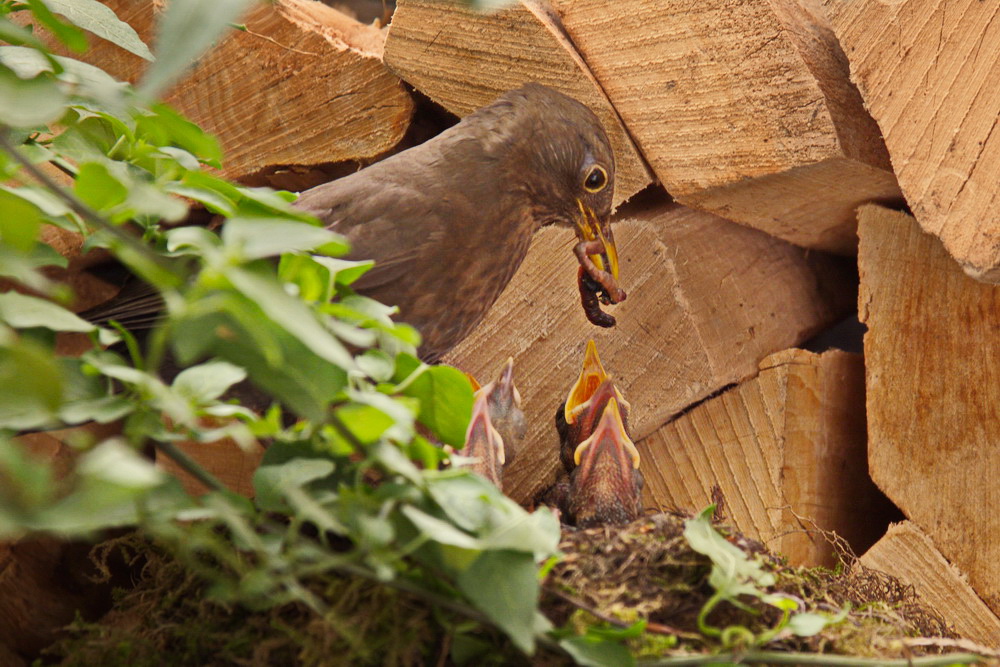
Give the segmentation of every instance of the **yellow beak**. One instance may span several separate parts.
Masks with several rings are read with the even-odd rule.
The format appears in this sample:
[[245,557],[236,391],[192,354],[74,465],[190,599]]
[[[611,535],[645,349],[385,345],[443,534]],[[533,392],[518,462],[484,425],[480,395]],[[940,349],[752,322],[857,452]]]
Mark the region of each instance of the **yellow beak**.
[[580,212],[580,216],[576,223],[581,238],[586,241],[600,240],[604,248],[604,253],[589,256],[598,268],[609,272],[616,281],[619,277],[619,261],[611,227],[609,222],[599,220],[595,212],[588,206],[578,199],[577,201]]
[[580,375],[569,393],[565,405],[564,416],[568,424],[574,423],[578,407],[586,403],[593,395],[597,388],[608,376],[600,361],[594,341],[590,339],[587,343],[583,365]]

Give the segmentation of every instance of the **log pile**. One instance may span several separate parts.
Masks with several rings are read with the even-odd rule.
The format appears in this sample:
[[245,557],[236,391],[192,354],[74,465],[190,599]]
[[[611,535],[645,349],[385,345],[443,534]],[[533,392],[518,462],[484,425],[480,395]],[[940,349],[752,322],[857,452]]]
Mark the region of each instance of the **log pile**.
[[[415,106],[407,85],[459,117],[528,80],[548,84],[586,103],[605,123],[617,159],[616,213],[622,284],[630,298],[614,309],[618,327],[603,331],[588,324],[579,306],[570,230],[549,228],[536,235],[527,258],[482,325],[445,360],[478,377],[489,377],[511,355],[529,423],[526,444],[504,483],[513,499],[528,504],[554,480],[559,465],[552,417],[575,378],[589,337],[630,405],[632,434],[641,453],[648,508],[693,510],[720,499],[732,525],[798,564],[833,564],[834,551],[823,532],[834,531],[860,554],[863,565],[887,571],[913,586],[964,638],[1000,647],[1000,497],[994,480],[1000,475],[1000,287],[975,280],[1000,281],[1000,217],[993,202],[1000,140],[992,138],[1000,117],[997,23],[991,2],[940,0],[663,0],[522,0],[493,13],[478,13],[459,0],[400,0],[388,30],[363,25],[310,0],[280,0],[245,17],[248,32],[229,35],[167,99],[219,136],[228,157],[224,173],[234,178],[306,173],[321,165],[374,160],[403,142]],[[812,337],[854,313],[867,327],[863,350],[804,349]],[[102,43],[89,58],[122,78],[135,79],[139,59]],[[147,37],[155,2],[108,2]],[[233,468],[231,452],[219,454],[219,470]]]

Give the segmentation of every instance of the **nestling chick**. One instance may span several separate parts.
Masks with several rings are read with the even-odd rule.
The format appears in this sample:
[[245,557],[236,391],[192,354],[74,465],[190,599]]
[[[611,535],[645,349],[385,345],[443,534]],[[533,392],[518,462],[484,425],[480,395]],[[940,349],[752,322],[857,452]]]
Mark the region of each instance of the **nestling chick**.
[[560,458],[567,473],[572,472],[575,467],[574,456],[577,447],[594,432],[605,406],[613,396],[618,402],[620,412],[627,430],[629,405],[615,386],[601,364],[594,341],[590,340],[586,346],[585,357],[580,375],[567,397],[556,413],[556,426],[560,439]]
[[490,480],[503,491],[502,479],[504,467],[512,462],[526,431],[526,420],[521,405],[521,398],[513,380],[513,359],[509,357],[496,380],[480,388],[474,377],[468,376],[475,391],[475,402],[465,445],[459,455],[479,459],[469,468]]
[[474,403],[471,420],[467,431],[465,444],[458,454],[475,460],[467,467],[473,472],[480,474],[502,490],[503,467],[506,457],[503,439],[492,423],[489,412],[488,393],[479,392]]
[[525,435],[527,427],[525,415],[521,407],[521,397],[513,379],[513,358],[508,358],[497,380],[479,390],[486,393],[491,421],[503,440],[506,456],[506,465],[510,465],[516,458],[520,444]]
[[628,434],[616,399],[610,398],[592,435],[580,444],[573,455],[577,465],[570,477],[570,485],[565,510],[568,520],[582,528],[609,523],[622,524],[637,519],[641,512],[641,493],[644,481],[639,468],[640,459],[638,451]]

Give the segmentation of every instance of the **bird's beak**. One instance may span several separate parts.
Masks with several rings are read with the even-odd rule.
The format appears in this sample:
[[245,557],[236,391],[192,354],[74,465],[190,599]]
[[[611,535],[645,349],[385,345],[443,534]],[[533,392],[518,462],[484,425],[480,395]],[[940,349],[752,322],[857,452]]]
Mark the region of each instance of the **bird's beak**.
[[593,434],[579,445],[574,454],[575,463],[583,468],[579,473],[585,476],[591,472],[597,459],[602,456],[610,456],[619,470],[625,471],[629,468],[638,469],[640,464],[640,455],[635,445],[627,434],[617,400],[613,398],[608,402],[598,425]]
[[469,381],[471,386],[474,393],[478,392],[481,388],[481,386],[474,376],[467,372],[464,372],[465,375]]
[[591,339],[587,343],[583,365],[578,379],[570,391],[565,403],[564,416],[567,424],[572,424],[578,415],[591,398],[596,390],[608,377],[602,365],[598,355],[595,342]]
[[489,413],[487,393],[481,393],[474,402],[472,415],[466,436],[465,446],[459,453],[464,456],[480,459],[479,464],[472,467],[478,472],[481,466],[489,468],[489,462],[495,460],[501,467],[505,462],[504,444],[502,438],[492,424]]
[[507,404],[512,403],[516,408],[521,408],[521,397],[514,383],[513,374],[513,358],[509,357],[502,369],[499,377],[495,384],[494,391],[498,392]]
[[599,269],[609,272],[616,282],[619,278],[619,264],[617,251],[610,222],[610,215],[598,217],[594,210],[587,205],[577,198],[579,217],[575,220],[577,235],[582,241],[590,241],[599,240],[604,248],[602,253],[588,256]]

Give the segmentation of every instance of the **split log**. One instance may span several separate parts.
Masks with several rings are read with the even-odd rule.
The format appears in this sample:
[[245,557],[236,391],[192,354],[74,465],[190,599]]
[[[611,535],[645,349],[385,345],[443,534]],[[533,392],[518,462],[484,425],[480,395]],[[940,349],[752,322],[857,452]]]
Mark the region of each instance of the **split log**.
[[1000,337],[1000,287],[980,283],[963,274],[936,238],[924,233],[912,216],[871,205],[862,208],[859,215],[861,292],[859,298],[859,317],[869,326],[865,341],[870,473],[875,482],[898,507],[931,538],[943,555],[969,577],[971,585],[995,613],[1000,613],[1000,562],[989,546],[1000,543],[1000,498],[994,481],[1000,477],[1000,449],[996,448],[1000,424]]
[[[0,658],[4,655],[3,647],[21,659],[32,659],[55,639],[58,631],[81,613],[89,619],[110,606],[111,585],[96,584],[89,578],[98,572],[87,556],[91,545],[80,542],[69,542],[46,538],[33,538],[0,544]],[[75,437],[85,437],[101,440],[120,432],[120,424],[91,424],[81,427],[20,435],[14,440],[31,455],[52,465],[57,478],[66,474],[72,467],[77,452],[66,443]]]
[[[340,161],[369,160],[393,148],[407,132],[414,104],[399,79],[389,72],[381,60],[385,31],[361,24],[331,8],[311,0],[277,0],[273,3],[258,4],[240,20],[248,30],[228,32],[165,98],[196,123],[219,138],[225,157],[223,175],[236,179],[287,166],[311,166]],[[93,49],[83,57],[120,79],[135,82],[150,63],[108,42],[92,36]],[[147,42],[152,44],[156,1],[109,0],[107,4]]]
[[[177,443],[177,447],[222,483],[229,490],[247,497],[254,497],[252,478],[263,457],[264,449],[258,443],[249,451],[242,450],[237,443],[230,438],[207,443],[187,442]],[[204,484],[187,473],[174,460],[156,451],[156,465],[178,479],[188,494],[201,495],[210,490]]]
[[891,525],[885,536],[858,560],[862,565],[885,572],[912,586],[922,601],[932,607],[949,623],[960,636],[986,646],[1000,646],[1000,620],[975,593],[962,573],[945,559],[929,537],[912,522],[907,521]]
[[555,0],[563,25],[607,94],[661,182],[680,203],[714,213],[806,247],[853,255],[857,248],[855,208],[862,202],[896,200],[900,195],[881,137],[848,77],[846,59],[813,0],[669,0],[661,3],[644,0]]
[[385,61],[393,71],[433,100],[459,116],[463,116],[491,102],[504,92],[531,80],[548,85],[586,104],[602,121],[610,139],[616,160],[616,186],[614,200],[616,206],[649,184],[652,177],[617,114],[591,73],[541,0],[523,0],[496,12],[485,13],[474,10],[461,0],[400,0],[394,13],[385,47]]
[[575,282],[577,262],[571,251],[574,237],[571,229],[545,228],[536,235],[526,260],[478,329],[448,356],[447,361],[480,378],[491,378],[510,355],[515,358],[515,379],[524,399],[529,428],[523,453],[505,474],[514,500],[526,501],[554,480],[558,464],[554,414],[579,373],[587,340],[594,337],[603,362],[632,406],[630,420],[634,439],[642,438],[677,413],[720,388],[756,374],[759,360],[771,353],[796,344],[850,310],[855,278],[846,261],[802,250],[767,235],[708,214],[669,204],[660,204],[628,214],[616,223],[623,286],[630,296],[612,311],[619,324],[610,330],[593,327],[584,316]]
[[837,532],[857,553],[866,549],[886,531],[888,503],[867,475],[864,400],[864,362],[862,356],[834,350],[820,354],[790,348],[763,359],[758,376],[698,405],[637,443],[646,480],[645,503],[661,510],[675,508],[697,511],[712,502],[716,487],[722,492],[724,516],[741,532],[763,542],[797,566],[835,565],[834,547],[821,531]]
[[1000,216],[997,212],[996,174],[1000,171],[1000,133],[995,133],[1000,117],[1000,27],[995,3],[972,0],[857,0],[853,2],[825,0],[829,15],[850,62],[852,76],[874,118],[881,127],[902,190],[922,229],[939,237],[946,248],[971,277],[1000,283]]

